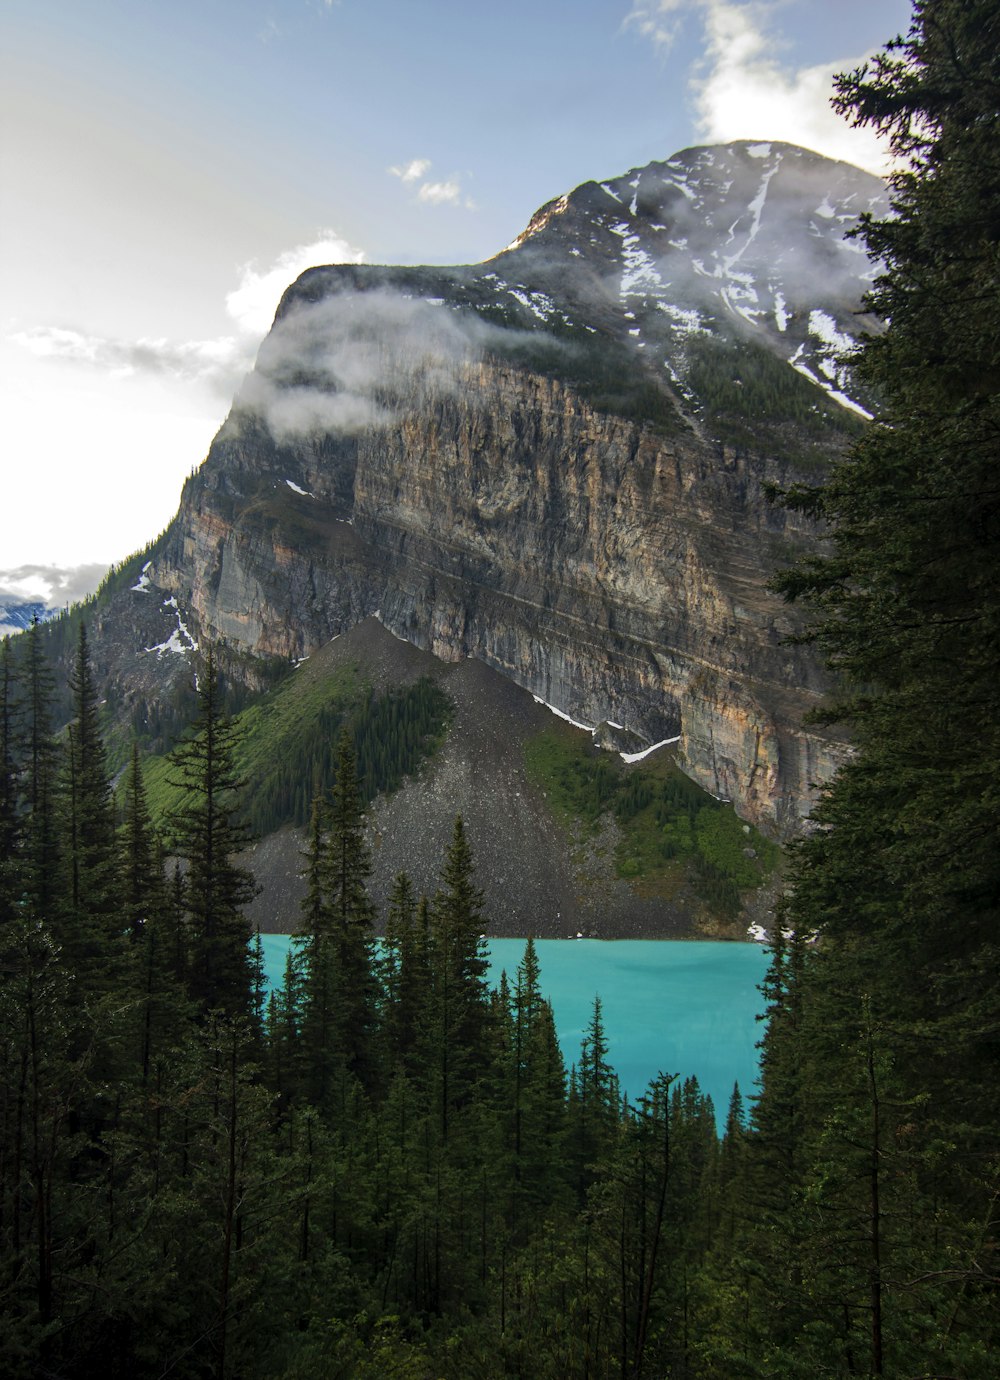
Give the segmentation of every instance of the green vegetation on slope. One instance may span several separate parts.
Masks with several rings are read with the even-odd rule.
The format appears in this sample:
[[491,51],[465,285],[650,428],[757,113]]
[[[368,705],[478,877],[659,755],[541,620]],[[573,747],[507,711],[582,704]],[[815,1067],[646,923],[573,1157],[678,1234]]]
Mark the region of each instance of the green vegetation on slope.
[[591,408],[654,428],[664,434],[677,434],[685,425],[669,392],[642,372],[634,352],[606,334],[597,334],[580,325],[554,320],[547,322],[544,329],[531,327],[513,306],[488,303],[475,305],[480,318],[509,329],[508,337],[497,333],[490,343],[491,353],[498,358],[539,375],[557,378],[573,389]]
[[[865,424],[764,345],[735,335],[718,322],[711,333],[691,335],[674,359],[681,374],[679,390],[686,406],[700,418],[713,439],[745,452],[764,453],[808,463],[812,455],[826,462],[830,445],[861,435]],[[687,426],[662,373],[649,371],[633,349],[605,333],[553,318],[542,328],[532,314],[511,303],[471,302],[481,318],[505,329],[490,340],[492,354],[518,367],[563,381],[593,408],[650,427],[664,435],[675,435]]]
[[758,452],[766,449],[776,456],[807,460],[811,450],[860,434],[865,424],[767,349],[752,342],[695,335],[688,341],[684,386],[713,437],[740,450]]
[[[440,746],[450,715],[450,704],[444,692],[428,677],[376,697],[354,667],[343,667],[329,675],[306,663],[290,678],[236,716],[239,744],[235,754],[235,768],[247,785],[246,823],[253,834],[264,835],[288,823],[306,825],[312,799],[334,786],[337,737],[346,726],[355,742],[360,784],[365,801],[396,788]],[[174,784],[177,773],[174,754],[147,760],[143,769],[153,818],[165,820],[178,809],[182,794]]]
[[627,767],[618,756],[591,747],[579,734],[555,724],[525,744],[525,760],[530,776],[545,793],[554,811],[568,827],[594,834],[603,820],[613,816],[620,832],[615,858],[617,874],[648,894],[669,895],[687,879],[712,911],[728,918],[740,912],[740,892],[761,886],[780,857],[778,847],[739,819],[731,806],[715,799],[683,774],[668,755]]

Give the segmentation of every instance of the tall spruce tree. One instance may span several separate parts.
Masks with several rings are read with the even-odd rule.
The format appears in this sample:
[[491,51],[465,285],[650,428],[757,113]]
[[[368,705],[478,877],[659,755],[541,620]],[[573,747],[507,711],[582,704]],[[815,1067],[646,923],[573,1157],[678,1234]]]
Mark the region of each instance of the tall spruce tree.
[[426,897],[418,903],[409,875],[402,871],[395,879],[388,899],[381,965],[385,1004],[383,1035],[389,1072],[400,1070],[418,1079],[427,1057],[425,1020],[429,982],[428,934]]
[[[880,401],[879,416],[820,490],[794,492],[790,500],[830,523],[833,550],[784,577],[785,593],[812,601],[816,635],[841,678],[842,694],[830,714],[846,719],[858,749],[814,812],[819,827],[797,850],[789,922],[795,931],[819,936],[800,978],[801,1053],[808,1061],[800,1182],[797,1281],[816,1348],[811,1360],[791,1337],[781,1340],[781,1366],[814,1364],[822,1353],[866,1374],[988,1374],[998,1338],[995,1270],[1000,1071],[997,920],[1000,907],[1000,796],[994,764],[1000,745],[1000,569],[1000,485],[996,463],[1000,430],[1000,300],[997,271],[1000,236],[1000,12],[993,0],[917,0],[908,37],[839,83],[839,109],[885,134],[900,163],[891,180],[893,216],[862,221],[861,236],[884,267],[868,302],[887,327],[864,342],[855,365]],[[835,1249],[821,1227],[832,1211],[840,1213],[845,1235]],[[910,1225],[904,1236],[894,1229],[904,1209]]]
[[461,817],[457,815],[433,907],[430,946],[432,1002],[431,1022],[442,1138],[447,1138],[453,1111],[467,1102],[476,1083],[483,1078],[489,1062],[489,1003],[486,977],[488,961],[484,936],[483,897],[474,880],[474,861]]
[[335,947],[337,979],[335,1013],[335,1042],[342,1053],[347,1069],[370,1090],[375,1083],[374,1040],[377,1021],[377,993],[373,958],[375,910],[367,890],[372,868],[371,854],[366,838],[365,807],[360,788],[353,740],[345,729],[338,740],[337,775],[331,798],[325,877]]
[[236,730],[225,715],[213,649],[209,647],[198,685],[199,707],[193,734],[175,753],[178,775],[173,782],[183,790],[183,806],[173,817],[175,851],[187,862],[185,893],[189,922],[188,981],[191,995],[203,1012],[217,1007],[232,1016],[250,1017],[253,1006],[249,948],[250,926],[243,909],[257,892],[252,875],[234,860],[250,839],[239,822],[240,792],[244,784],[235,764]]
[[133,942],[138,942],[163,890],[162,865],[148,805],[137,745],[134,744],[125,783],[123,812],[124,890],[123,899],[127,926]]
[[143,1085],[149,1083],[156,1060],[167,1058],[179,1043],[189,1011],[183,984],[183,969],[177,963],[177,930],[182,923],[183,904],[171,893],[165,874],[162,841],[153,825],[147,801],[138,748],[134,746],[124,782],[122,839],[124,920],[130,940],[130,967],[138,1001],[140,1074]]
[[114,802],[98,717],[98,698],[92,670],[85,624],[80,624],[76,657],[70,679],[74,716],[68,727],[62,786],[64,891],[65,917],[59,934],[81,987],[92,996],[111,989],[120,978],[125,924],[120,879],[120,856],[115,824]]
[[357,1079],[366,1090],[372,1090],[376,1081],[375,1035],[377,1022],[377,989],[374,971],[373,940],[374,908],[366,890],[372,862],[365,837],[364,808],[359,789],[355,755],[350,734],[344,729],[338,743],[337,774],[328,809],[314,803],[307,860],[307,892],[302,909],[307,931],[298,944],[298,961],[301,978],[301,1028],[303,1056],[313,1104],[329,1112],[336,1089],[341,1103],[346,1079]]
[[22,790],[25,822],[23,881],[25,901],[35,915],[51,923],[65,902],[59,883],[60,836],[57,820],[57,769],[59,752],[52,732],[54,679],[42,646],[41,625],[36,618],[25,635],[20,689],[21,693],[22,747],[24,765]]
[[608,1059],[608,1047],[600,996],[595,996],[592,1013],[581,1042],[580,1058],[571,1075],[569,1110],[569,1149],[577,1191],[582,1203],[598,1172],[598,1161],[610,1150],[616,1134],[619,1120],[620,1091],[617,1077]]
[[3,944],[3,929],[14,919],[20,895],[21,822],[19,818],[20,774],[17,757],[16,710],[16,687],[11,644],[9,636],[0,645],[0,952]]
[[508,1109],[512,1187],[510,1223],[515,1240],[543,1206],[558,1198],[566,1179],[563,1163],[563,1140],[565,1133],[565,1067],[557,1041],[551,1005],[542,995],[539,960],[533,938],[527,939],[523,958],[517,969],[511,1001],[511,1020],[504,1093]]

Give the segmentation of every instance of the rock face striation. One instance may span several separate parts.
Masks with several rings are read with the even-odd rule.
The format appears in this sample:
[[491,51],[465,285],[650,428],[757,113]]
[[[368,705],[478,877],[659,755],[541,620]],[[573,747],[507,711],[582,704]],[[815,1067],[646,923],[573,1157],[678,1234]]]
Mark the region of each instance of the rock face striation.
[[475,657],[580,722],[622,725],[648,744],[679,736],[679,761],[697,781],[773,834],[795,831],[810,808],[812,784],[828,777],[842,749],[801,721],[826,688],[814,654],[787,641],[798,625],[766,585],[776,568],[820,539],[808,522],[767,500],[767,488],[818,476],[865,412],[836,353],[866,324],[856,311],[873,269],[846,234],[863,211],[884,209],[883,184],[863,172],[783,144],[740,144],[694,149],[605,183],[589,183],[543,207],[509,248],[482,265],[419,269],[345,265],[311,269],[286,291],[273,327],[203,466],[186,484],[177,516],[134,587],[115,597],[161,610],[165,636],[150,647],[162,663],[171,626],[239,653],[300,658],[373,614],[396,635],[448,661]]

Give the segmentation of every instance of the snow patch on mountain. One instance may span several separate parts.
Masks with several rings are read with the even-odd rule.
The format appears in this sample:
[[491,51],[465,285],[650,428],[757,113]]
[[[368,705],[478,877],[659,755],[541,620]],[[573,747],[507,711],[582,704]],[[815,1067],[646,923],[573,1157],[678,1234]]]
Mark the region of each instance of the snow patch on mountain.
[[[743,276],[733,272],[733,266],[741,260],[758,236],[769,185],[779,168],[782,156],[778,154],[772,167],[765,172],[757,191],[748,208],[751,218],[751,222],[746,238],[736,253],[722,258],[721,271],[724,276],[738,280]],[[730,239],[734,238],[735,227],[740,224],[741,216],[730,229]],[[749,277],[745,277],[744,282],[750,281]],[[770,146],[763,146],[769,151]]]
[[163,643],[144,648],[147,653],[155,653],[159,657],[173,654],[178,655],[185,655],[198,649],[198,645],[185,624],[175,596],[170,596],[163,602],[163,607],[171,609],[176,616],[177,627]]
[[710,334],[710,330],[704,322],[700,313],[695,309],[682,307],[668,302],[661,301],[656,304],[659,310],[669,317],[675,335]]
[[548,709],[556,716],[575,727],[582,729],[589,733],[595,733],[595,726],[573,719],[570,715],[539,697],[533,695],[534,701]]
[[623,267],[620,288],[621,299],[633,294],[654,295],[663,287],[655,260],[647,251],[640,247],[640,236],[636,233],[629,233],[627,226],[619,227],[611,227],[615,232],[623,235],[622,249]]
[[130,587],[131,592],[148,592],[152,583],[148,573],[153,561],[147,561],[142,568],[137,583]]
[[854,348],[855,342],[852,337],[838,329],[835,320],[822,310],[814,309],[809,316],[809,330],[811,334],[817,337],[832,350],[841,353],[848,352]]
[[548,321],[556,310],[555,305],[550,297],[546,293],[539,291],[531,291],[518,287],[508,287],[507,292],[542,321]]
[[680,741],[680,734],[654,744],[636,753],[620,752],[620,758],[627,764],[632,764],[643,760],[658,750],[666,746],[674,745]]
[[[833,386],[841,383],[841,375],[846,371],[833,369],[828,372],[826,378],[820,377],[802,358],[807,346],[803,343],[798,346],[788,363],[813,384],[823,389],[829,397],[845,408],[852,411],[868,420],[872,419],[872,414],[843,390],[843,386]],[[829,362],[820,357],[819,367],[823,368]],[[831,371],[835,377],[830,377]]]

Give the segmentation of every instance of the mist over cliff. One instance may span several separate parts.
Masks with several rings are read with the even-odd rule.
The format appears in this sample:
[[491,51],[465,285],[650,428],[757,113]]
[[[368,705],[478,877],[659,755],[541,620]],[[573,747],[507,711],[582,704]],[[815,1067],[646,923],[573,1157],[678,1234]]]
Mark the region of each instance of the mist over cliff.
[[794,832],[808,813],[814,784],[828,777],[843,748],[802,719],[824,694],[824,675],[812,652],[789,641],[799,624],[767,586],[773,572],[822,538],[807,521],[766,500],[767,487],[815,477],[864,423],[868,400],[855,391],[840,352],[872,322],[857,313],[875,270],[847,234],[864,211],[885,211],[884,186],[869,174],[788,145],[742,143],[690,150],[602,183],[590,182],[542,207],[514,243],[484,264],[444,268],[337,265],[310,269],[285,291],[272,329],[203,465],[186,484],[177,517],[143,562],[142,580],[109,598],[97,619],[96,654],[121,703],[135,707],[181,676],[205,639],[221,642],[234,674],[253,682],[256,658],[301,659],[373,614],[392,633],[448,662],[474,657],[580,722],[621,724],[642,743],[677,737],[677,760],[696,781],[775,835]]

